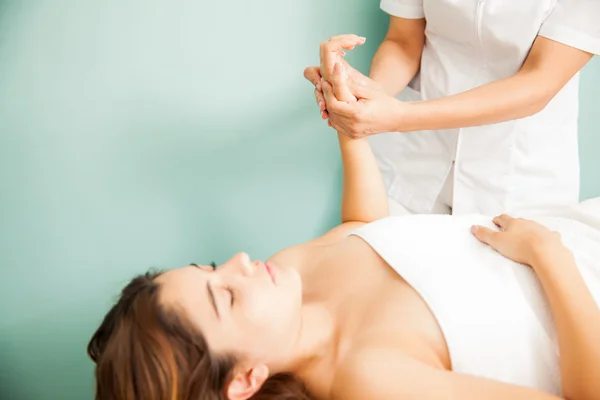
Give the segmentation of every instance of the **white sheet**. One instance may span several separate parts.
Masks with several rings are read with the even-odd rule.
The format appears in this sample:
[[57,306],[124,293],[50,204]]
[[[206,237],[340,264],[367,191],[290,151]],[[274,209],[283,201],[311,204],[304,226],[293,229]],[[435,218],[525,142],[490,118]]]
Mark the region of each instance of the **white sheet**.
[[547,216],[561,217],[575,220],[594,228],[600,230],[600,197],[584,201],[572,207],[568,207],[554,212]]

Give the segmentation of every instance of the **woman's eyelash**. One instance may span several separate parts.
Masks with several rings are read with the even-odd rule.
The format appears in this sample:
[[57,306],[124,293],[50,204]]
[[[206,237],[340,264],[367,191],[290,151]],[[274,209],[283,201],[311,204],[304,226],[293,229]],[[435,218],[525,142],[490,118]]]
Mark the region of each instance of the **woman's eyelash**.
[[[213,268],[213,270],[217,268],[217,266],[215,262],[211,262],[209,265]],[[190,263],[189,265],[194,266],[199,268],[200,266],[198,264],[194,263]]]

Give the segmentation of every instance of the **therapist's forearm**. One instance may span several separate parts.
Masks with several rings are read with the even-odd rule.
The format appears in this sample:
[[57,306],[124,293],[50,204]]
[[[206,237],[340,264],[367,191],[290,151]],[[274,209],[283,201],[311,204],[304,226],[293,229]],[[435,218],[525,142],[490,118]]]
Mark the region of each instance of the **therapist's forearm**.
[[370,78],[380,84],[385,92],[393,96],[395,96],[404,89],[417,73],[419,69],[422,50],[422,46],[414,45],[409,42],[405,42],[389,39],[385,39],[379,47],[372,61],[369,74]]
[[532,265],[539,278],[550,305],[556,326],[559,345],[562,388],[564,396],[570,400],[583,400],[600,399],[600,311],[582,278],[576,265],[574,257],[568,250],[560,248],[543,251]]
[[398,131],[410,131],[432,129],[448,129],[492,124],[527,117],[537,113],[543,109],[555,93],[549,93],[544,84],[535,72],[521,72],[510,77],[497,81],[451,96],[418,102],[406,103],[403,108],[398,114]]

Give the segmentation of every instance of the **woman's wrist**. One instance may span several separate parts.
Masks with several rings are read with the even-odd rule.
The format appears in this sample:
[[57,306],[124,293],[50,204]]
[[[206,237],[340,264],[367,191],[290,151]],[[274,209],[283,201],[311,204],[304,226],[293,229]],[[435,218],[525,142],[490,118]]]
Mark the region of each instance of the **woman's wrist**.
[[553,268],[554,265],[561,265],[573,258],[573,256],[569,249],[564,246],[559,240],[550,240],[546,241],[539,241],[532,245],[532,253],[530,265],[537,272],[545,271],[549,268]]
[[350,151],[354,151],[352,149],[358,148],[362,148],[366,146],[370,149],[367,139],[367,137],[357,138],[352,138],[340,132],[337,132],[339,145],[341,150],[343,151],[347,149]]

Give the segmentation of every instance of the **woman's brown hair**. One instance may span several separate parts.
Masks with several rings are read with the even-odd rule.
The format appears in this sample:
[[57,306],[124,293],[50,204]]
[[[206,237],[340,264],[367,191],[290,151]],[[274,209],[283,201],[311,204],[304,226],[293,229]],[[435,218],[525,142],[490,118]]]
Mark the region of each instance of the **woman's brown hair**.
[[[225,390],[236,362],[235,357],[213,354],[209,349],[203,335],[175,310],[162,307],[157,299],[160,286],[156,280],[161,272],[149,272],[133,279],[123,290],[118,301],[110,310],[90,340],[87,350],[89,356],[95,362],[96,400],[227,400]],[[251,400],[311,400],[304,385],[290,374],[279,374],[269,378]]]

